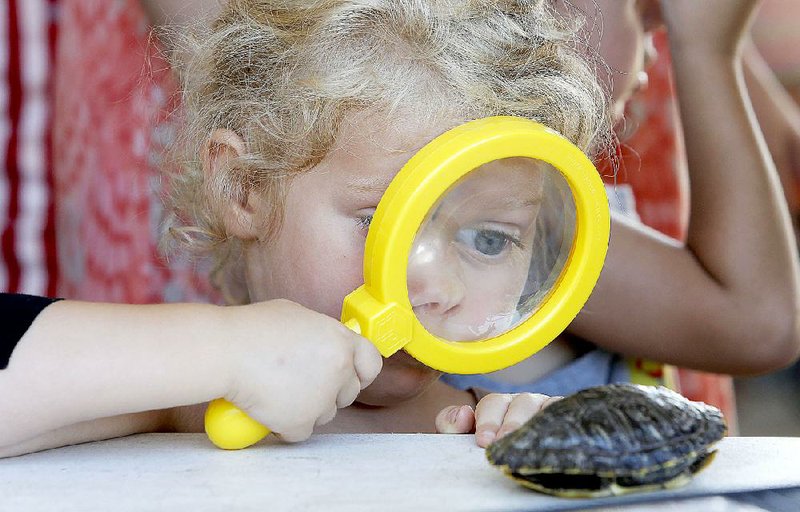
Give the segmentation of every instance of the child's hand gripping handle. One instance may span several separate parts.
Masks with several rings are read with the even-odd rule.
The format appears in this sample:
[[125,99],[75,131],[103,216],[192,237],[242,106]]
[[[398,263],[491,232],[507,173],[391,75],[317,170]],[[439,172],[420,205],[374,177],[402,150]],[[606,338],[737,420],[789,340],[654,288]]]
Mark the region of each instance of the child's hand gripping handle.
[[[243,449],[258,442],[270,433],[270,429],[253,419],[229,401],[220,398],[209,403],[205,415],[205,430],[211,442],[221,449],[234,450]],[[331,407],[345,407],[353,402],[359,391],[371,383],[380,371],[382,361],[376,349],[362,340],[354,347],[350,346],[352,364],[347,370],[334,372],[339,378],[322,379],[322,383],[338,386],[331,400],[337,402]],[[354,391],[340,375],[355,373],[360,388]],[[355,319],[344,323],[350,330],[359,333],[359,327]],[[319,387],[309,382],[308,392],[318,394]],[[316,424],[322,424],[334,417],[323,413],[324,421],[320,421],[318,415]]]

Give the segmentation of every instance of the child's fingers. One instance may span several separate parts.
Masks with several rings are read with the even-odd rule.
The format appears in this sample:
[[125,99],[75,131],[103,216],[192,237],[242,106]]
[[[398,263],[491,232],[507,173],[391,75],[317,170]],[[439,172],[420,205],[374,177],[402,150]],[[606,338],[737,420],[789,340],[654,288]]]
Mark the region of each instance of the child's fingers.
[[542,406],[541,409],[543,409],[564,398],[563,396],[550,396],[545,402]]
[[484,447],[488,446],[496,438],[497,432],[500,428],[509,406],[513,398],[513,395],[505,394],[490,394],[480,400],[476,407],[475,417],[476,423],[476,441],[479,446]]
[[356,373],[360,382],[360,389],[364,389],[372,383],[382,369],[383,358],[375,346],[370,342],[364,338],[358,336],[355,346],[354,363]]
[[314,423],[307,423],[286,429],[283,431],[277,434],[284,442],[293,443],[304,441],[308,439],[313,433]]
[[475,414],[472,408],[466,404],[461,406],[449,406],[440,411],[435,420],[436,432],[444,434],[466,434],[474,431],[475,423]]
[[319,426],[324,425],[328,423],[333,420],[339,410],[336,406],[332,406],[329,410],[321,415],[316,421],[314,426]]
[[337,408],[343,408],[352,404],[358,396],[362,388],[362,384],[360,380],[356,375],[353,375],[344,386],[340,390],[337,396],[336,402]]
[[532,393],[518,393],[513,399],[509,405],[501,426],[497,433],[497,438],[500,438],[517,429],[543,408],[550,398],[548,395]]

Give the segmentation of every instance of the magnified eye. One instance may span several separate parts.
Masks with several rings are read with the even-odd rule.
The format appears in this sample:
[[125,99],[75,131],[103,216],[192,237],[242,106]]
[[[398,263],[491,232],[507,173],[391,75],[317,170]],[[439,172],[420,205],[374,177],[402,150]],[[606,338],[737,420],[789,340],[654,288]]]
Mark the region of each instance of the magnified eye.
[[517,238],[507,233],[501,231],[488,229],[460,229],[457,235],[457,240],[471,249],[476,251],[484,256],[497,256],[504,252],[510,244],[521,245]]
[[368,213],[359,216],[356,220],[357,225],[359,229],[364,231],[368,231],[371,225],[373,218],[373,213]]

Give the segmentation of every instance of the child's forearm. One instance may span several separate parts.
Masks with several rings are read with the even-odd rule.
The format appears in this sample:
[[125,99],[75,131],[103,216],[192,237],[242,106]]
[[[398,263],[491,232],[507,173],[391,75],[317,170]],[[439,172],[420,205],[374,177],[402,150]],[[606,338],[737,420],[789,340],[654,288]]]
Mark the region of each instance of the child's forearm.
[[0,458],[12,457],[44,450],[93,441],[103,440],[140,433],[153,432],[159,432],[167,430],[165,420],[171,415],[165,410],[159,410],[113,416],[79,423],[52,430],[20,442],[0,447]]
[[[737,66],[718,58],[713,67],[706,58],[704,65],[682,64],[686,72],[676,74],[676,83],[679,96],[685,90],[680,103],[686,142],[692,194],[689,231],[687,242],[703,263],[710,274],[727,287],[760,288],[753,278],[778,293],[794,291],[785,284],[795,266],[797,255],[792,249],[789,220],[782,191],[773,164],[755,120],[750,104],[743,91],[742,75]],[[697,81],[704,81],[713,92],[714,100],[691,93]],[[785,294],[780,299],[791,302],[793,297]]]
[[[180,305],[130,306],[62,301],[49,306],[37,318],[15,348],[8,367],[0,373],[0,447],[7,448],[63,428],[98,419],[201,402],[224,395],[226,391],[225,338],[222,332],[221,308],[208,305]],[[156,419],[132,415],[127,417],[131,428],[115,424],[114,429],[121,435],[149,427]],[[99,425],[96,438],[109,437],[102,433],[106,428]],[[75,431],[85,432],[89,425]]]
[[307,440],[315,426],[331,421],[338,409],[350,405],[381,371],[382,359],[375,346],[334,319],[286,300],[274,300],[242,306],[178,305],[131,306],[62,301],[45,308],[15,348],[8,366],[0,374],[0,456],[151,430],[197,430],[202,421],[197,407],[182,407],[224,396],[288,442]]

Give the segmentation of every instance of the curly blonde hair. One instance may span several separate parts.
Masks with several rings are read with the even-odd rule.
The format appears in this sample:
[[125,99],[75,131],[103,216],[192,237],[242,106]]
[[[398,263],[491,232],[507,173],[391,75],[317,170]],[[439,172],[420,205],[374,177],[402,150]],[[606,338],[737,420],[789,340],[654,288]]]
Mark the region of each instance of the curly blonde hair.
[[[554,128],[589,154],[606,145],[609,132],[608,99],[593,69],[576,45],[577,18],[559,16],[549,0],[230,0],[210,29],[186,38],[179,54],[189,57],[176,64],[183,82],[184,129],[179,144],[182,152],[180,172],[170,175],[168,208],[174,213],[171,231],[197,252],[214,255],[217,271],[233,264],[241,250],[236,240],[225,232],[222,216],[212,205],[241,199],[248,190],[259,190],[270,202],[270,227],[265,239],[280,229],[283,196],[290,177],[317,164],[332,147],[345,115],[369,110],[390,115],[400,109],[426,118],[441,115],[469,120],[492,115],[513,115],[533,119]],[[228,128],[243,138],[247,152],[210,180],[205,177],[199,155],[212,130]]]

